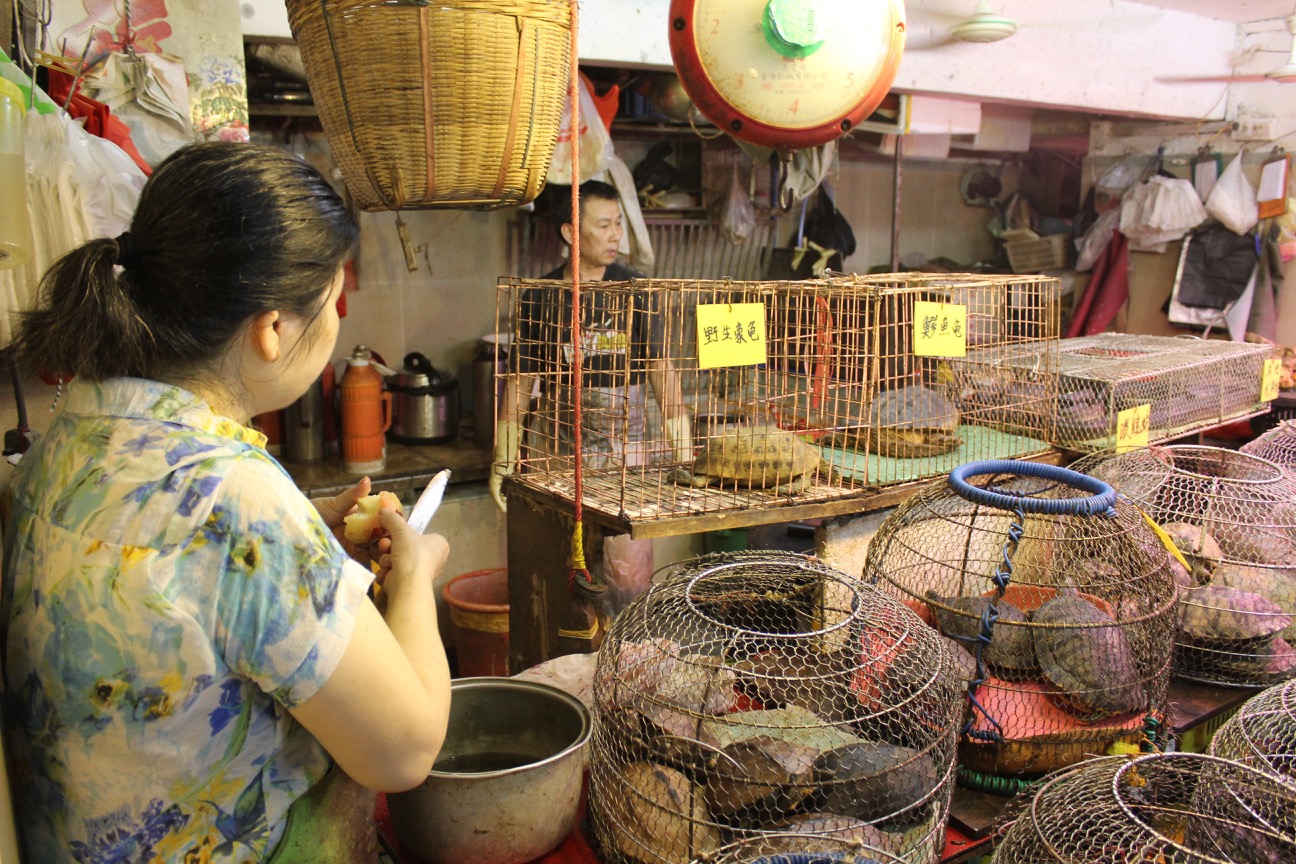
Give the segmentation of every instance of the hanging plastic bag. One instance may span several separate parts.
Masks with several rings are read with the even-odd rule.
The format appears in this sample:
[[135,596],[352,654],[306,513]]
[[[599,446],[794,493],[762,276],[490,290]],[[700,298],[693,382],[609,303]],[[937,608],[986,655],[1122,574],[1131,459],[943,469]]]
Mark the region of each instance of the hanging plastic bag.
[[1095,211],[1100,214],[1118,207],[1124,194],[1142,178],[1148,166],[1149,157],[1132,155],[1126,157],[1106,171],[1095,184]]
[[1075,269],[1079,272],[1089,271],[1104,253],[1110,243],[1113,234],[1119,227],[1121,209],[1112,209],[1100,214],[1076,243],[1078,253]]
[[740,182],[736,164],[720,214],[720,233],[735,246],[744,243],[754,230],[756,222],[755,210],[746,191]]
[[[580,162],[578,183],[582,183],[608,169],[614,153],[613,143],[602,121],[584,78],[580,79],[579,136]],[[572,185],[572,122],[570,100],[568,100],[560,126],[555,147],[547,174],[547,182],[564,185]]]
[[654,568],[653,547],[651,538],[633,539],[629,534],[606,536],[603,543],[603,562],[602,575],[607,587],[607,599],[609,610],[615,617],[635,598],[647,590],[650,585]]
[[1185,234],[1205,221],[1208,215],[1191,182],[1187,180],[1156,176],[1127,192],[1120,205],[1120,230],[1130,241],[1132,250],[1164,252],[1168,242],[1181,239]]
[[1240,151],[1222,172],[1206,201],[1205,206],[1208,213],[1236,234],[1244,234],[1251,231],[1258,222],[1258,204],[1255,189],[1243,173],[1242,166],[1244,151]]

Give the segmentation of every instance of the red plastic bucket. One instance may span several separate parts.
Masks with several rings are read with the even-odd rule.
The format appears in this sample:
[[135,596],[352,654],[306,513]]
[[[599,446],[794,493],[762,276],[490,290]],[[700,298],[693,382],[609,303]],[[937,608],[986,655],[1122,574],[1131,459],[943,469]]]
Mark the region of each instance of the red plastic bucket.
[[456,576],[443,586],[443,596],[448,605],[454,634],[459,677],[508,676],[509,618],[508,591],[508,573],[505,568],[473,571]]

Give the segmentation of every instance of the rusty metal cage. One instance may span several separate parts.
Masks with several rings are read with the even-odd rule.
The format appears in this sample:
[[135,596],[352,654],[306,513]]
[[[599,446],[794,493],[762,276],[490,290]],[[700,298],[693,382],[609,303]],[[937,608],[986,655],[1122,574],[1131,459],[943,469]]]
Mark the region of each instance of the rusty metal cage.
[[1268,404],[1259,398],[1263,367],[1272,350],[1269,346],[1219,340],[1110,333],[1061,340],[1059,359],[1059,388],[1056,444],[1067,449],[1085,452],[1114,448],[1120,413],[1147,405],[1147,443],[1156,444],[1232,421],[1264,413]]
[[1239,448],[1241,452],[1268,460],[1290,471],[1296,471],[1296,420],[1282,420],[1276,426]]
[[1229,685],[1268,686],[1296,675],[1296,480],[1279,466],[1260,458],[1228,449],[1189,445],[1171,445],[1089,455],[1072,464],[1073,468],[1107,481],[1141,508],[1167,532],[1184,557],[1187,571],[1179,564],[1178,579],[1187,586],[1182,595],[1175,665],[1176,676],[1204,682]]
[[916,615],[863,582],[801,555],[749,553],[712,555],[679,564],[619,613],[600,649],[594,681],[594,724],[589,750],[591,831],[604,861],[669,862],[721,859],[743,843],[770,849],[785,835],[798,835],[811,848],[820,843],[862,844],[914,864],[936,861],[941,852],[955,768],[955,736],[961,711],[960,690],[949,653]]
[[1212,755],[1244,763],[1278,775],[1290,783],[1296,783],[1296,681],[1288,681],[1265,690],[1245,702],[1212,736],[1209,751]]
[[1116,498],[1110,487],[1059,467],[1004,460],[960,466],[947,481],[934,482],[894,510],[868,546],[864,577],[904,603],[943,635],[959,663],[969,712],[959,739],[960,780],[975,787],[998,788],[988,777],[1039,775],[1101,753],[1116,743],[1146,745],[1166,716],[1177,594],[1166,550],[1136,508]]
[[1049,777],[1003,836],[993,858],[994,864],[1118,864],[1137,862],[1165,864],[1279,864],[1296,860],[1296,788],[1246,765],[1202,754],[1167,753],[1128,758],[1108,757],[1091,760]]
[[[871,490],[942,474],[970,459],[1021,457],[1048,453],[1055,399],[1060,287],[1053,277],[908,274],[775,282],[652,280],[590,283],[582,288],[582,381],[579,395],[571,386],[570,286],[557,281],[501,279],[498,298],[499,330],[511,335],[510,364],[518,401],[501,409],[527,420],[525,459],[517,481],[569,500],[574,497],[573,408],[582,406],[583,507],[632,523],[667,517],[838,500]],[[961,330],[959,356],[928,356],[926,344],[943,327]],[[690,417],[691,434],[681,437],[666,420],[684,412]]]

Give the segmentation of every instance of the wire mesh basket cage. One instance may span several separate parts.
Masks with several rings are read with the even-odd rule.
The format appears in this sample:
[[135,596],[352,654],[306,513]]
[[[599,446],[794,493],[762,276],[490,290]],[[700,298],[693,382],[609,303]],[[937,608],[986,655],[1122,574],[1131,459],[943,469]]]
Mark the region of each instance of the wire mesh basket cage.
[[1148,442],[1155,444],[1264,412],[1268,405],[1260,398],[1263,367],[1272,350],[1269,346],[1219,340],[1109,333],[1061,340],[1059,352],[1059,387],[1056,442],[1060,447],[1089,453],[1114,447],[1123,411],[1133,418],[1143,405],[1146,415],[1137,419],[1148,428]]
[[1296,860],[1296,788],[1246,765],[1202,754],[1166,753],[1127,758],[1107,757],[1090,760],[1049,777],[1001,839],[993,858],[994,864],[1153,862],[1160,864],[1225,864],[1231,862],[1274,864]]
[[1178,578],[1187,586],[1182,595],[1175,661],[1175,675],[1192,680],[1225,685],[1268,686],[1296,675],[1296,481],[1278,466],[1261,458],[1227,449],[1190,445],[1170,445],[1086,456],[1071,466],[1105,481],[1145,511],[1174,541],[1188,568],[1178,565]]
[[728,844],[713,853],[698,858],[691,864],[905,864],[903,859],[859,841],[834,839],[814,833],[772,833]]
[[[821,503],[940,474],[969,459],[1028,456],[1049,453],[1056,381],[1060,283],[1054,277],[888,274],[793,281],[640,280],[592,283],[581,288],[582,378],[579,395],[571,386],[571,287],[558,281],[502,279],[498,299],[499,330],[511,333],[510,371],[518,404],[506,403],[502,412],[527,418],[526,459],[518,481],[570,500],[575,494],[572,438],[578,401],[582,413],[583,506],[630,523],[680,515]],[[673,421],[682,414],[690,418],[691,431],[682,438]],[[981,386],[998,388],[989,398]]]
[[1212,736],[1209,751],[1212,755],[1244,763],[1277,774],[1290,783],[1296,783],[1296,679],[1266,689],[1243,704]]
[[444,2],[358,2],[354,0],[287,0],[287,10],[325,136],[356,204],[367,211],[445,207],[487,209],[520,205],[533,200],[543,187],[556,143],[566,100],[566,71],[570,68],[571,4],[566,0],[451,0]]
[[594,682],[594,728],[589,749],[591,826],[603,860],[651,863],[714,859],[733,843],[773,850],[778,835],[800,835],[812,850],[822,840],[867,846],[911,862],[934,862],[941,851],[955,768],[955,735],[961,711],[960,689],[948,651],[914,613],[860,581],[801,555],[715,554],[684,563],[654,583],[615,618],[599,654]]
[[1005,460],[961,465],[946,482],[934,482],[894,510],[868,546],[864,577],[908,606],[941,633],[959,662],[969,711],[959,738],[960,782],[990,791],[1013,791],[1015,785],[999,778],[1043,774],[1103,752],[1117,743],[1147,746],[1164,720],[1174,632],[1177,592],[1166,550],[1136,508],[1117,499],[1108,485],[1059,467]]
[[1281,421],[1275,426],[1239,448],[1240,452],[1268,460],[1290,471],[1296,471],[1296,420],[1289,419]]

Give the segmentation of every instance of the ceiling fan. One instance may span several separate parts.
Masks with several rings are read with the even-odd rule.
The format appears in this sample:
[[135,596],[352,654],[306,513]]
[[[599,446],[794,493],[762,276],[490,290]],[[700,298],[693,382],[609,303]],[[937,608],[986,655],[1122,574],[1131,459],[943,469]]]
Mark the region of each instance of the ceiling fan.
[[1296,13],[1285,19],[1287,32],[1293,37],[1286,63],[1266,73],[1239,75],[1201,76],[1159,76],[1157,80],[1164,82],[1183,83],[1247,82],[1260,83],[1268,81],[1284,84],[1296,83]]

